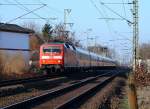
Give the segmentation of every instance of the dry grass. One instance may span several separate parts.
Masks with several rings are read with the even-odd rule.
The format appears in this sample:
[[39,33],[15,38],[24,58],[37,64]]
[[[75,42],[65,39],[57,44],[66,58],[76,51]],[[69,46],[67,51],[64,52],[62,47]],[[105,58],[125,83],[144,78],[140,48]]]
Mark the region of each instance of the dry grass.
[[3,65],[4,53],[2,52],[0,52],[0,79],[4,78],[3,77],[3,71],[2,73],[3,69]]
[[140,88],[142,87],[137,88],[137,92],[138,102],[139,109],[149,109],[150,105],[150,92],[149,94],[150,90],[150,86],[146,86],[148,87],[144,87]]
[[110,101],[110,109],[118,109],[119,107],[120,102],[120,98],[119,97],[115,95],[114,97],[113,95]]
[[4,77],[17,75],[21,75],[26,72],[28,68],[27,67],[25,60],[22,53],[20,52],[18,52],[14,54],[7,54],[6,52],[2,51],[0,53],[0,75],[2,75]]

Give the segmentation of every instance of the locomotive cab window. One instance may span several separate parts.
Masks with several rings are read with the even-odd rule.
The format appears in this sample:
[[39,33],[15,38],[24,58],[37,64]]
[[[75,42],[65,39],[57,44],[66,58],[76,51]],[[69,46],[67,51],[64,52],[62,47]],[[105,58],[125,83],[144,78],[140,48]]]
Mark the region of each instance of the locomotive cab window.
[[74,51],[75,50],[76,50],[75,46],[72,46]]
[[70,48],[68,44],[66,44],[64,45],[68,48]]
[[51,53],[49,52],[56,53],[61,53],[61,48],[56,46],[50,46],[48,47],[43,47],[43,53]]

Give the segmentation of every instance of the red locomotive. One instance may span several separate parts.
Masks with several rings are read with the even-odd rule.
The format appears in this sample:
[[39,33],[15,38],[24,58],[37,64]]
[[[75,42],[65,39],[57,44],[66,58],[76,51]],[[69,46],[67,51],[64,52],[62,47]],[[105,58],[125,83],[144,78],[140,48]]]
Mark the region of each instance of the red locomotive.
[[46,69],[46,68],[50,69],[54,71],[56,69],[63,69],[64,67],[64,56],[63,58],[64,54],[64,48],[63,44],[43,44],[42,46],[41,44],[40,51],[40,61],[39,59],[40,63],[40,68],[42,68]]
[[41,45],[40,50],[40,57],[39,61],[40,65],[40,68],[44,69],[48,69],[53,71],[53,72],[57,70],[60,71],[60,70],[77,69],[85,69],[94,68],[98,68],[102,66],[116,66],[116,62],[109,58],[104,57],[88,51],[82,49],[74,46],[67,43],[49,43]]

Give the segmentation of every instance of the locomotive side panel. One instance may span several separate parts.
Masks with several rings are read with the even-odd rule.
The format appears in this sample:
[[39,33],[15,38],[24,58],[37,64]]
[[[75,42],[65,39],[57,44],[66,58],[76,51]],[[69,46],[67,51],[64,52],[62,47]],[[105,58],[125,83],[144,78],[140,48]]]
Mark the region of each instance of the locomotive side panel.
[[76,55],[76,51],[72,49],[68,46],[69,47],[64,47],[64,66],[67,67],[77,67],[78,65],[77,56]]

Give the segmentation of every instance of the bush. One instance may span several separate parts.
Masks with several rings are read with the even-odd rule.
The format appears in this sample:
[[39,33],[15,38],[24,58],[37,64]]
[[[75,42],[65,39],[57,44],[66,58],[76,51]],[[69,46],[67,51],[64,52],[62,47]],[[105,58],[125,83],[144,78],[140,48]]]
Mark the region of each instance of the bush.
[[138,86],[142,87],[145,86],[149,86],[150,84],[150,73],[147,72],[146,68],[142,67],[138,67],[137,69],[138,69],[135,74],[135,78],[137,85]]

